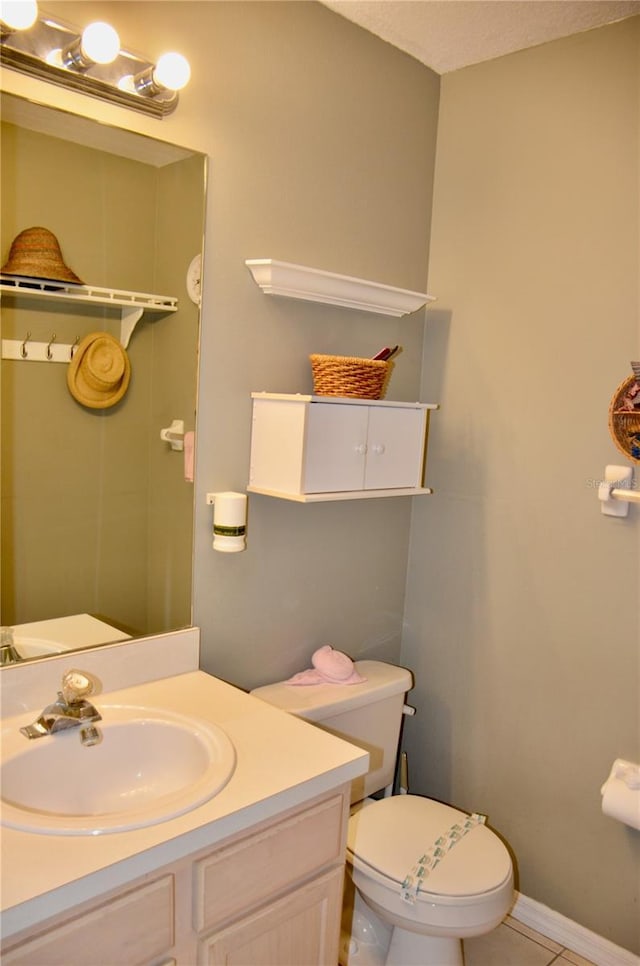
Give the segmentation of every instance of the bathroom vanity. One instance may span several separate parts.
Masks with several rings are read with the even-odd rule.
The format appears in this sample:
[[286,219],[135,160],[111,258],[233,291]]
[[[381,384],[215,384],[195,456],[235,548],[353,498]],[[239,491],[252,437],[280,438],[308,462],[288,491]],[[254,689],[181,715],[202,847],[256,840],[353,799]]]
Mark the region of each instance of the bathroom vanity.
[[[350,782],[367,769],[367,753],[192,667],[194,649],[189,639],[176,649],[174,633],[159,640],[116,645],[68,657],[2,670],[2,685],[7,688],[2,728],[16,729],[30,722],[59,686],[59,676],[71,666],[80,667],[102,683],[102,691],[93,698],[107,729],[110,707],[132,706],[199,718],[223,729],[235,747],[235,770],[224,787],[205,803],[161,823],[101,834],[46,834],[2,826],[2,964],[78,966],[232,964],[328,964],[337,962]],[[28,709],[15,714],[18,694],[26,689]],[[167,676],[148,681],[148,667],[155,667],[155,675],[172,668]],[[56,743],[60,736],[50,734],[38,741]],[[131,686],[123,687],[128,664]],[[150,642],[153,646],[153,665],[148,661]],[[176,653],[182,666],[176,672]]]

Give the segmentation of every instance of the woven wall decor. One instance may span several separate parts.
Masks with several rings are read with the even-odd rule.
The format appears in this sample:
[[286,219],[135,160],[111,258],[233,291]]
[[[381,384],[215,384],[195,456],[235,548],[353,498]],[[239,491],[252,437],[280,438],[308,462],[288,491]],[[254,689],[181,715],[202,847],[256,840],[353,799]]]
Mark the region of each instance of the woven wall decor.
[[622,454],[636,462],[640,462],[640,362],[631,362],[634,374],[626,379],[619,385],[611,399],[609,410],[609,430],[615,445]]

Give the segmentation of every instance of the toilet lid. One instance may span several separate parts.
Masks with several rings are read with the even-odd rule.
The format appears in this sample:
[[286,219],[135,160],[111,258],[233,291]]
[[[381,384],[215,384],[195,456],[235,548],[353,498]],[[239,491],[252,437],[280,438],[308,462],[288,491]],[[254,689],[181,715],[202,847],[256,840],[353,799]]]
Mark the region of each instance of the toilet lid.
[[[398,888],[423,854],[432,847],[436,839],[448,831],[454,823],[465,821],[467,814],[449,806],[415,795],[399,795],[372,802],[351,816],[348,831],[348,848],[355,868],[365,872],[370,868],[398,883]],[[460,840],[421,883],[419,897],[431,894],[456,897],[482,894],[497,888],[511,875],[512,865],[508,851],[498,837],[486,826],[478,825]]]

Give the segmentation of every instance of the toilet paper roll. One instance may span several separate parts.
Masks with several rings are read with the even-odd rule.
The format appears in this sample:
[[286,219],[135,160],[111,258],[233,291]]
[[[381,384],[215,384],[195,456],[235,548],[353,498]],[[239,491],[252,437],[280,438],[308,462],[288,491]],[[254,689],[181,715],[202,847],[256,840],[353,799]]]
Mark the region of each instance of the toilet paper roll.
[[602,799],[602,810],[604,814],[626,824],[635,829],[640,830],[640,765],[620,759],[614,762],[609,776],[601,789]]

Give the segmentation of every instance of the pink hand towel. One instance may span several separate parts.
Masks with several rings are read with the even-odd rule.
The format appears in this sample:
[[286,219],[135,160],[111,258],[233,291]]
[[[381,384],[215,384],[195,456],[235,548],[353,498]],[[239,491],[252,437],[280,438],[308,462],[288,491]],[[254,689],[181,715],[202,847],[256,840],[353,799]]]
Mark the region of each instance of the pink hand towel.
[[184,436],[184,478],[186,482],[194,482],[194,467],[195,445],[195,435],[193,431],[187,431]]
[[314,652],[312,659],[313,667],[296,674],[285,683],[291,685],[309,685],[320,684],[349,685],[361,683],[366,680],[355,668],[354,663],[345,653],[334,650],[331,645],[325,645]]

